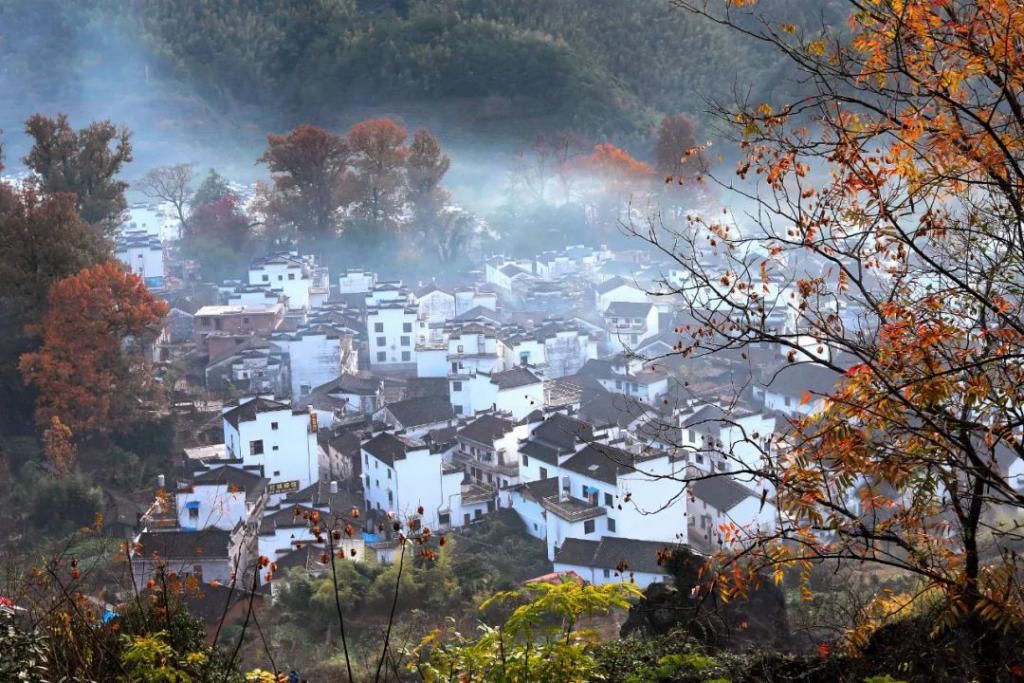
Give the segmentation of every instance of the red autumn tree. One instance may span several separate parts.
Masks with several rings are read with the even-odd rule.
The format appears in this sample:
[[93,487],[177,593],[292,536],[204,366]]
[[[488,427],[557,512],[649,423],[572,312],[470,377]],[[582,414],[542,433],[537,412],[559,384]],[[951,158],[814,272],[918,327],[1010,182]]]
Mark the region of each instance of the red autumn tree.
[[190,239],[205,238],[221,244],[237,247],[247,242],[251,232],[251,224],[248,218],[239,208],[237,198],[232,194],[228,194],[215,201],[197,206],[186,222],[186,236]]
[[286,135],[267,135],[268,147],[258,161],[267,165],[273,176],[273,191],[267,204],[268,222],[279,227],[289,227],[303,233],[314,235],[329,235],[337,232],[339,224],[338,209],[342,206],[341,181],[348,167],[350,152],[348,144],[341,137],[317,126],[301,125]]
[[650,165],[636,159],[626,151],[610,143],[595,145],[593,152],[580,160],[579,167],[589,179],[585,191],[590,219],[600,229],[609,231],[615,228],[619,221],[626,218],[630,204],[637,202],[645,192],[649,191],[654,172]]
[[418,222],[433,220],[447,199],[447,192],[439,185],[450,165],[450,158],[443,153],[437,140],[427,129],[421,129],[416,132],[410,145],[406,163],[408,197],[416,214]]
[[347,184],[347,196],[351,202],[351,210],[356,217],[364,220],[370,228],[396,226],[403,200],[404,172],[408,151],[404,144],[407,137],[407,130],[389,118],[367,120],[356,124],[347,132],[346,141],[352,153],[353,172]]
[[50,290],[47,314],[43,321],[43,345],[38,351],[22,355],[19,366],[25,382],[39,390],[36,415],[38,425],[49,426],[53,417],[58,416],[73,432],[81,434],[110,432],[131,423],[139,414],[139,404],[160,397],[143,354],[144,346],[155,338],[159,323],[168,310],[166,304],[153,296],[138,276],[127,272],[116,262],[104,262],[56,282]]

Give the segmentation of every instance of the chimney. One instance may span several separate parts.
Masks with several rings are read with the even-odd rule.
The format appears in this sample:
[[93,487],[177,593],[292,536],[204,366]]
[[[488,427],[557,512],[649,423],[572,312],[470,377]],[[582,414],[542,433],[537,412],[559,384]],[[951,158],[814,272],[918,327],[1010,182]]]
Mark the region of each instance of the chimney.
[[337,494],[338,492],[338,483],[336,480],[332,480],[329,485],[329,490],[331,494]]
[[161,489],[165,488],[165,475],[160,473],[157,477],[157,487]]

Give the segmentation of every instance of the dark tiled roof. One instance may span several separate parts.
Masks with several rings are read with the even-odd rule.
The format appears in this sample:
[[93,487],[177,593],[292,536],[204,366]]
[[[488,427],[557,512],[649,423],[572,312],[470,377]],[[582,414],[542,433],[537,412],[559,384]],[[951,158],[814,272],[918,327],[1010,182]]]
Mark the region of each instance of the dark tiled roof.
[[209,484],[226,485],[245,492],[247,500],[254,500],[260,497],[265,490],[269,480],[256,473],[231,466],[223,466],[195,475],[193,479],[193,484]]
[[615,276],[600,284],[595,288],[598,294],[603,294],[609,292],[618,287],[625,286],[633,287],[632,283],[628,282],[623,278],[619,276]]
[[520,492],[523,496],[531,499],[538,503],[548,498],[557,497],[559,484],[559,477],[547,477],[549,478],[518,484],[508,488],[509,490]]
[[578,566],[592,566],[593,559],[600,545],[599,541],[595,541],[572,538],[567,538],[560,547],[554,558],[554,563],[563,564],[568,564]]
[[227,558],[231,532],[213,528],[194,532],[186,531],[145,532],[140,535],[141,557],[152,558],[155,552],[162,559],[184,559]]
[[690,486],[694,496],[704,501],[717,510],[728,511],[747,498],[755,495],[752,491],[728,476],[724,475],[700,479],[691,482]]
[[604,537],[599,541],[593,541],[577,539],[566,539],[554,558],[555,563],[615,570],[627,575],[632,572],[655,573],[667,573],[666,568],[658,561],[672,551],[672,544],[615,537]]
[[628,471],[632,469],[633,457],[630,453],[614,447],[603,444],[590,444],[564,462],[562,466],[566,469],[591,478],[611,484],[615,484],[617,480],[617,474],[624,469]]
[[490,375],[490,381],[498,386],[499,389],[509,389],[534,384],[542,382],[535,374],[525,367],[516,367],[509,370],[500,372],[496,372]]
[[581,419],[595,426],[610,425],[614,424],[620,427],[625,427],[638,418],[644,415],[648,409],[637,400],[620,394],[606,392],[604,393],[597,393],[589,400],[582,404],[579,413]]
[[417,447],[415,443],[387,432],[382,432],[363,444],[361,448],[389,466],[393,466],[396,460],[404,459],[408,450]]
[[395,402],[387,405],[386,408],[403,427],[408,428],[447,421],[454,418],[453,409],[449,401],[444,398],[436,396],[427,396]]
[[605,312],[605,317],[645,318],[649,313],[653,305],[649,303],[627,302],[621,302],[617,301],[609,304]]
[[531,440],[520,446],[519,450],[520,454],[553,465],[557,465],[560,450],[546,443],[536,440]]
[[816,363],[808,362],[806,363],[795,363],[784,367],[776,374],[765,382],[763,386],[773,393],[791,396],[802,396],[805,391],[817,396],[831,394],[841,376],[831,369]]
[[240,423],[255,420],[258,413],[269,412],[283,410],[290,410],[291,408],[288,404],[259,397],[248,401],[224,413],[222,417],[230,424],[237,429]]
[[594,437],[594,431],[591,425],[575,418],[559,413],[554,413],[532,432],[531,440],[539,440],[556,448],[559,452],[566,453],[574,451],[578,441],[591,441]]
[[477,418],[458,431],[458,435],[481,444],[492,445],[495,440],[512,430],[513,424],[510,420],[487,414]]

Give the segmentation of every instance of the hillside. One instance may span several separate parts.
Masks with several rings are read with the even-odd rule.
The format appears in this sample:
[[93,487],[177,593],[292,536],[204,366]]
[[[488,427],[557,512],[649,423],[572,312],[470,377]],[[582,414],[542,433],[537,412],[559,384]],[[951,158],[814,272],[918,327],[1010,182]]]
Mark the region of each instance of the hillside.
[[776,58],[766,58],[757,45],[672,8],[668,0],[443,0],[439,2],[326,0],[301,4],[271,0],[207,0],[183,3],[174,0],[61,2],[57,0],[0,0],[0,87],[23,96],[0,106],[0,128],[17,129],[26,115],[22,101],[43,109],[65,109],[76,119],[106,114],[135,128],[143,139],[151,131],[164,143],[202,149],[204,139],[250,146],[266,128],[308,121],[341,126],[365,114],[383,110],[439,127],[463,128],[506,139],[528,139],[541,130],[572,129],[589,138],[611,138],[627,144],[643,140],[660,115],[684,111],[701,115],[709,98],[732,99],[740,88],[753,99],[783,95],[790,86]]

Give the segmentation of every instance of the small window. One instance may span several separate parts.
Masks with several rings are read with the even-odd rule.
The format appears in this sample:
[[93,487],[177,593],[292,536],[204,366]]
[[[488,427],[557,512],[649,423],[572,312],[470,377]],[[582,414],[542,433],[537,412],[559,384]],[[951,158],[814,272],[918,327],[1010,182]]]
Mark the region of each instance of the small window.
[[278,281],[283,281],[283,277],[282,275],[278,275],[277,278]]
[[616,380],[615,383],[616,389],[622,389],[622,381],[620,380]]
[[610,578],[610,569],[606,569],[608,568],[604,569],[603,570],[603,577],[606,578]]
[[193,505],[195,506],[190,506],[188,510],[188,514],[189,520],[194,522],[198,520],[199,514],[199,510],[198,505]]
[[269,282],[269,278],[270,279],[268,274],[264,274],[261,276],[261,280],[264,282]]
[[784,404],[787,408],[791,406],[791,399],[789,396],[785,396],[787,397],[784,397]]
[[379,333],[383,332],[384,327],[382,322],[374,323],[374,332]]
[[611,518],[607,518],[607,530],[610,532],[616,532],[616,521]]
[[291,281],[295,280],[295,274],[293,273],[289,273],[288,276],[288,280],[292,280]]
[[385,362],[386,360],[386,352],[378,352],[376,357],[378,362]]
[[440,526],[445,527],[450,525],[450,513],[439,513],[438,520]]
[[410,323],[403,323],[403,332],[408,333],[412,332],[412,324]]
[[458,345],[457,348],[457,353],[462,354],[460,353],[464,353],[464,346],[462,345]]
[[244,315],[242,320],[244,325],[249,323],[249,318],[245,316]]
[[529,465],[529,458],[527,455],[523,454],[521,457],[522,461],[522,465],[525,467]]
[[482,510],[477,508],[474,512],[474,519],[480,519],[482,516]]
[[382,336],[378,336],[376,339],[376,345],[379,346],[386,346],[387,341],[386,337]]
[[454,413],[457,415],[462,415],[463,413],[463,406],[461,405],[455,405],[454,408]]
[[392,479],[392,472],[389,468],[387,471],[387,477],[389,480]]
[[582,485],[581,488],[581,498],[587,499],[588,495],[587,489],[588,489],[587,485]]
[[274,471],[272,476],[277,477],[281,476],[280,475],[280,471]]
[[401,359],[403,362],[407,362],[411,361],[411,352],[407,351],[403,351],[401,354]]
[[546,468],[544,467],[540,467],[539,471],[540,477],[541,480],[548,478],[548,473]]
[[455,392],[461,392],[462,390],[462,382],[460,381],[453,381],[452,384],[452,391]]
[[613,507],[614,503],[613,502],[613,496],[609,493],[604,493],[604,500],[605,506],[609,507]]
[[250,442],[250,455],[259,455],[264,453],[264,446],[262,440],[255,440]]
[[587,520],[584,524],[584,534],[588,535],[594,533],[595,529],[595,524],[594,520]]
[[279,429],[279,423],[277,422],[272,422],[271,425],[271,429],[275,431]]
[[278,445],[274,445],[273,447],[272,445],[272,451],[276,451],[275,452],[279,450],[279,446]]
[[400,341],[400,345],[403,346],[410,346],[411,344],[411,340],[410,336],[401,336]]

